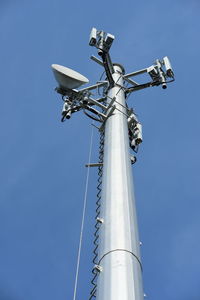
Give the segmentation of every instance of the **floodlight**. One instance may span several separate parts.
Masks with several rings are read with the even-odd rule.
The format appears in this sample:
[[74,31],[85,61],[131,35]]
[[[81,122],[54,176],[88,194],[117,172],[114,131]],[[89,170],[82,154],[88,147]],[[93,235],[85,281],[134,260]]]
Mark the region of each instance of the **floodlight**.
[[84,84],[88,83],[89,81],[86,77],[75,71],[71,69],[60,65],[54,64],[52,64],[52,67],[55,78],[59,85],[62,89],[72,89],[77,88]]

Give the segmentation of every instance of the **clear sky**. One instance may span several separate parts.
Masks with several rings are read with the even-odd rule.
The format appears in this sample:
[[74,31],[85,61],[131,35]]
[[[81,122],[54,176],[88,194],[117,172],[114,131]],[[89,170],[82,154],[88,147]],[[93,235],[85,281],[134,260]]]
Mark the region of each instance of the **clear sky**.
[[[0,300],[61,300],[72,299],[78,243],[86,175],[85,164],[88,158],[91,123],[82,113],[78,113],[65,123],[60,122],[62,102],[54,90],[56,84],[50,68],[51,63],[61,64],[78,71],[90,79],[91,85],[100,79],[102,68],[89,59],[90,55],[96,55],[95,49],[88,46],[89,33],[93,26],[114,34],[116,38],[113,44],[111,53],[113,60],[124,65],[127,72],[150,66],[156,59],[169,55],[174,69],[176,81],[163,91],[159,86],[132,94],[128,100],[129,105],[134,107],[143,125],[144,141],[138,155],[138,161],[134,168],[134,179],[139,223],[140,237],[143,243],[142,250],[144,289],[149,299],[176,300],[200,300],[200,279],[200,217],[200,174],[199,117],[200,105],[199,96],[200,4],[199,0],[137,1],[92,1],[36,0],[32,1],[0,0],[0,23],[1,97],[0,126],[1,130],[0,167],[1,186],[0,193]],[[88,299],[90,288],[92,252],[92,239],[96,190],[96,170],[91,169],[86,221],[77,300]],[[97,161],[98,133],[95,132],[92,160]]]

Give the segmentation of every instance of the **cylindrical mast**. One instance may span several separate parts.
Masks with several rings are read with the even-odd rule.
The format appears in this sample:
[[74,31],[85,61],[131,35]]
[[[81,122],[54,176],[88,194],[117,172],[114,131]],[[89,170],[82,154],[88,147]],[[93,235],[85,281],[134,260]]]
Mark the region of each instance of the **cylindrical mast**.
[[106,121],[105,128],[104,154],[101,216],[103,220],[100,231],[99,254],[99,265],[102,267],[98,277],[97,286],[97,300],[143,300],[143,291],[141,273],[140,251],[134,194],[130,155],[129,150],[129,142],[127,122],[125,97],[123,87],[122,67],[119,65],[114,65],[115,73],[112,75],[116,85],[109,90],[107,101],[109,103],[113,97],[117,97],[115,102],[116,108],[112,116]]
[[[143,300],[142,274],[142,264],[141,266],[137,221],[131,165],[131,159],[129,151],[129,137],[132,150],[137,150],[139,145],[142,141],[142,127],[132,109],[127,108],[125,98],[124,80],[130,85],[126,87],[126,94],[149,87],[161,85],[165,89],[167,83],[175,80],[173,71],[168,57],[158,60],[150,67],[123,75],[124,70],[122,66],[118,64],[113,64],[109,52],[112,44],[115,38],[112,34],[92,28],[89,41],[89,45],[97,48],[100,59],[93,56],[91,58],[105,69],[106,80],[91,86],[77,90],[73,89],[89,81],[84,76],[68,68],[54,64],[52,66],[55,77],[59,85],[55,90],[62,95],[64,102],[62,114],[62,121],[70,118],[72,113],[83,110],[86,115],[94,120],[101,122],[100,132],[105,125],[105,136],[102,132],[100,142],[99,163],[89,164],[87,166],[99,166],[99,173],[96,215],[96,220],[94,237],[94,257],[93,262],[95,265],[92,272],[94,276],[91,282],[93,286],[90,296],[90,300],[95,297],[99,300]],[[101,98],[93,99],[91,96],[91,91],[100,87],[108,88],[107,105],[101,104],[104,99],[104,91]],[[148,73],[152,79],[148,82],[140,84],[129,78],[144,73]],[[102,175],[102,155],[104,156],[103,163],[103,178]],[[103,108],[103,113],[98,110]],[[104,151],[101,150],[104,143]],[[132,158],[132,163],[136,160]]]

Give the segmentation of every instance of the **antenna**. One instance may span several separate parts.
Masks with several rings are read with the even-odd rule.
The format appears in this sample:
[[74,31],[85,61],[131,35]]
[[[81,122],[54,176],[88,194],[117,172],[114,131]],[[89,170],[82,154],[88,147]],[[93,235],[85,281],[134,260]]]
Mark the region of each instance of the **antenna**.
[[[95,47],[100,58],[91,55],[91,59],[103,67],[106,75],[104,79],[91,86],[76,90],[83,84],[88,83],[88,79],[82,75],[68,68],[57,65],[52,65],[55,77],[59,85],[55,90],[61,95],[64,102],[62,113],[62,121],[69,119],[74,112],[82,111],[89,117],[97,121],[100,126],[95,126],[99,130],[101,138],[100,147],[100,163],[93,163],[86,166],[99,168],[97,211],[95,230],[94,268],[92,272],[95,276],[92,280],[93,287],[90,294],[90,300],[95,297],[99,300],[143,300],[144,296],[142,280],[142,264],[140,256],[140,242],[138,236],[138,229],[134,194],[132,170],[131,166],[137,161],[135,156],[143,140],[142,135],[142,127],[133,108],[129,108],[126,100],[131,93],[148,87],[161,86],[165,90],[169,82],[175,81],[173,71],[168,56],[161,59],[156,59],[154,64],[140,70],[126,74],[122,65],[113,63],[109,53],[115,37],[109,33],[92,28],[88,45]],[[142,74],[147,74],[147,81],[139,83],[132,78]],[[100,92],[100,98],[92,98],[91,91],[96,89]]]
[[72,89],[77,88],[84,84],[88,83],[89,81],[86,77],[75,71],[71,69],[60,65],[54,64],[52,64],[52,67],[56,81],[58,82],[60,87],[64,89]]

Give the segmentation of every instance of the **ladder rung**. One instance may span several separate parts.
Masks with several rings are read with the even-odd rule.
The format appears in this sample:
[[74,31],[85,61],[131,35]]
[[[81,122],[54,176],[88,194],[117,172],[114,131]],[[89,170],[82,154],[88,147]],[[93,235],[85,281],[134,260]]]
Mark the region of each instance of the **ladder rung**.
[[86,164],[85,167],[96,167],[103,166],[103,163],[93,163],[89,164]]

